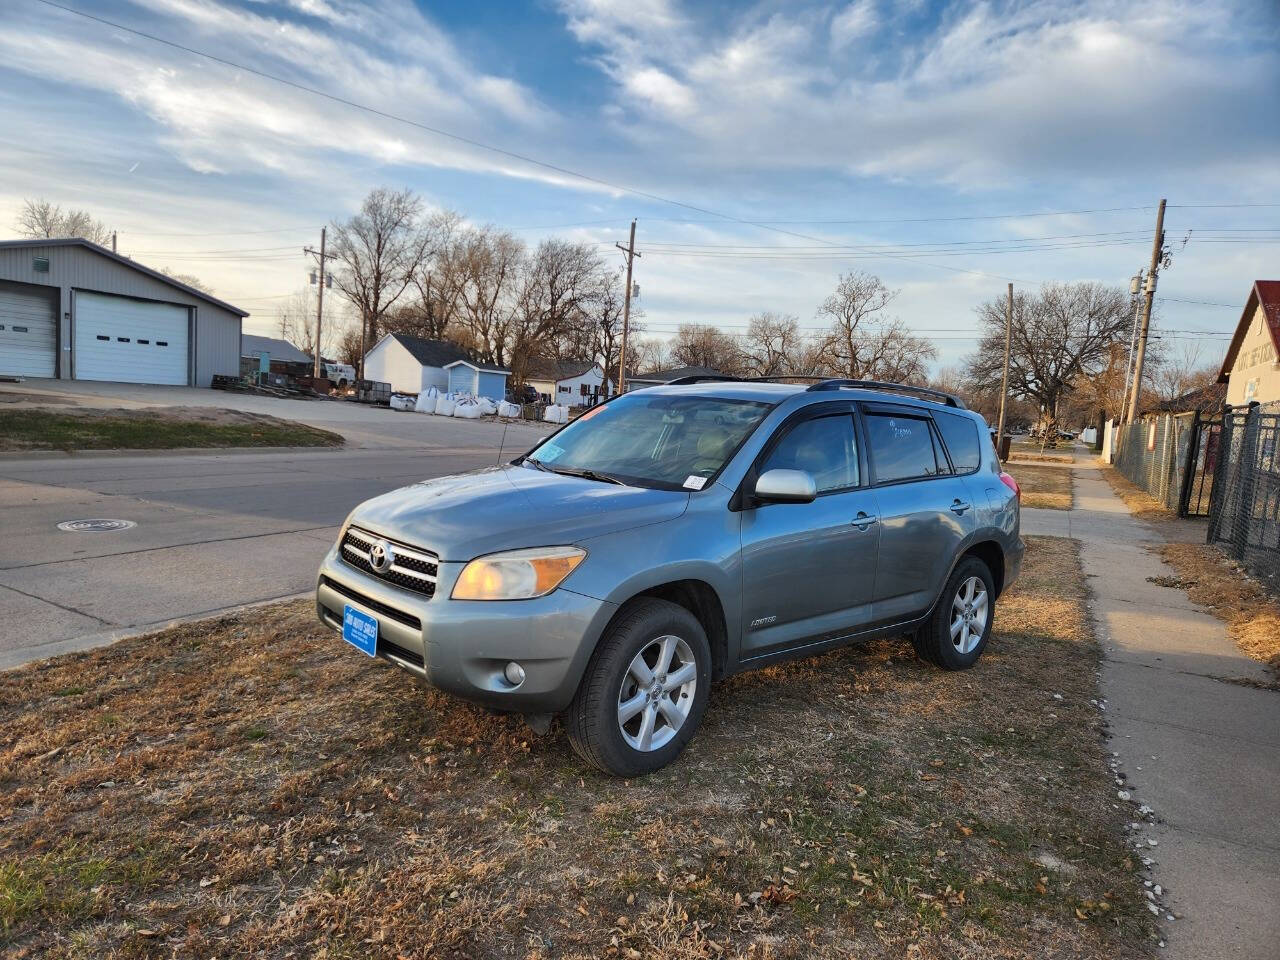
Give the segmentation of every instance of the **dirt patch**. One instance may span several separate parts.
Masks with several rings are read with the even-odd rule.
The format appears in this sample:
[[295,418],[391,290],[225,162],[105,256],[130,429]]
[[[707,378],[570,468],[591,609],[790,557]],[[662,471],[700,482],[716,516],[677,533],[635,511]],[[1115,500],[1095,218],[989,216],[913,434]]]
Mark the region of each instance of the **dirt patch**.
[[129,408],[52,408],[27,406],[0,410],[0,450],[174,449],[181,448],[287,446],[337,446],[344,442],[341,435],[280,418],[223,408],[192,406]]
[[598,776],[574,757],[560,731],[535,739],[517,719],[492,715],[416,685],[392,667],[365,658],[317,623],[308,602],[263,608],[45,662],[0,676],[0,950],[15,956],[510,957],[841,958],[1144,957],[1154,929],[1122,831],[1130,814],[1117,803],[1105,764],[1102,717],[1094,706],[1099,650],[1087,626],[1084,582],[1074,541],[1031,537],[1023,577],[996,608],[997,632],[974,670],[949,674],[921,664],[904,641],[883,641],[738,677],[715,688],[704,727],[677,764],[631,783]]
[[1172,543],[1160,547],[1160,556],[1178,572],[1178,585],[1185,589],[1192,601],[1209,609],[1228,625],[1228,633],[1245,654],[1270,666],[1276,678],[1280,682],[1280,600],[1270,594],[1244,570],[1215,547],[1206,544]]
[[68,397],[59,395],[24,392],[4,389],[0,389],[0,404],[14,404],[42,406],[77,406],[76,401]]
[[1023,463],[1009,465],[1008,469],[1022,489],[1021,505],[1025,507],[1069,510],[1073,506],[1072,473],[1070,468],[1028,465]]

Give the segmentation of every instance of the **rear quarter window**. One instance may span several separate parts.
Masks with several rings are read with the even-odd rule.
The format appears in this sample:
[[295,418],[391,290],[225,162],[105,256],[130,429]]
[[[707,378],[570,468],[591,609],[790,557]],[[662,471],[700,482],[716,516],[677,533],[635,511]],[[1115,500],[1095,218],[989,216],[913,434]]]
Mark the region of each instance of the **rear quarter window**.
[[956,473],[969,473],[977,470],[981,463],[980,437],[978,424],[969,418],[939,411],[933,414],[935,422],[939,428]]

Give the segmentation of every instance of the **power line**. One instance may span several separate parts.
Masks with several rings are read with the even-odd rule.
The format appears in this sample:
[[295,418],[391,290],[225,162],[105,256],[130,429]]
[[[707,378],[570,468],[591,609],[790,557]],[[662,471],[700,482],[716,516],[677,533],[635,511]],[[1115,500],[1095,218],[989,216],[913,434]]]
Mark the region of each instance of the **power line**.
[[[761,222],[745,219],[610,181],[458,134],[385,111],[255,68],[98,16],[49,0],[35,0],[44,5],[169,47],[238,70],[389,120],[407,125],[426,132],[589,183],[709,216],[819,243],[826,243],[823,239],[792,232]],[[1030,281],[941,264],[925,264],[937,269],[1023,283]],[[882,259],[907,259],[884,253]]]

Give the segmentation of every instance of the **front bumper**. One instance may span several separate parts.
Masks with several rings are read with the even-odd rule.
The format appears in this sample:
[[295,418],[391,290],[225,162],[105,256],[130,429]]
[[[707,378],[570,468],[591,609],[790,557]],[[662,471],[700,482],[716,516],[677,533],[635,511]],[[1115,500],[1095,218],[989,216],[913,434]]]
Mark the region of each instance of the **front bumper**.
[[[441,561],[438,570],[437,592],[431,599],[389,584],[347,565],[332,548],[319,568],[316,594],[317,614],[321,621],[341,632],[344,606],[349,604],[378,620],[378,656],[446,692],[498,709],[530,713],[559,712],[572,701],[596,642],[616,610],[616,605],[561,588],[544,597],[517,601],[455,601],[448,598],[463,564]],[[504,668],[512,660],[524,667],[526,678],[517,688],[505,679]]]

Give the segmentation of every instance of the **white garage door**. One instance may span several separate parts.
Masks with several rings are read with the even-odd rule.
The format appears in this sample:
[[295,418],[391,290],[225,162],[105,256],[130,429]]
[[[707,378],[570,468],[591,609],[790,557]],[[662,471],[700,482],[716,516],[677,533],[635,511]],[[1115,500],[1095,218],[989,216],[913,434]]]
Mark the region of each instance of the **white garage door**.
[[0,288],[0,373],[26,376],[51,378],[55,376],[56,340],[56,325],[54,309],[48,296],[22,293]]
[[188,383],[188,331],[189,309],[182,306],[130,299],[125,297],[76,291],[74,302],[75,379],[88,380],[183,385]]

